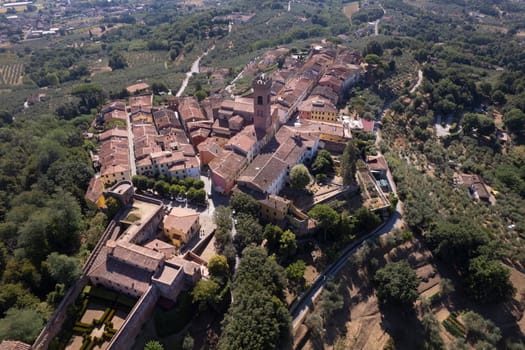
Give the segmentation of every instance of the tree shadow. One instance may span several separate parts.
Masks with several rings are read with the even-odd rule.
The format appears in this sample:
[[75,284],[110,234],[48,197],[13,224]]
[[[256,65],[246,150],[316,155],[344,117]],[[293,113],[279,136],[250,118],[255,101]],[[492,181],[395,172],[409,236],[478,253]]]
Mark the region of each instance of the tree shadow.
[[381,327],[389,334],[393,341],[396,349],[418,349],[422,348],[425,337],[425,333],[422,325],[417,316],[415,309],[410,306],[403,306],[399,305],[393,306],[380,305],[381,319]]

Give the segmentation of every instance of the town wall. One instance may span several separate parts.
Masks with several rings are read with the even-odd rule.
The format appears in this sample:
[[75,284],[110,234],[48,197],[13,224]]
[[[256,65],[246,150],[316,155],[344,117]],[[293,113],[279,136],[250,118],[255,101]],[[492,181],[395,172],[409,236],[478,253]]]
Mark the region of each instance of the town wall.
[[158,289],[154,286],[150,286],[146,292],[137,302],[127,318],[125,322],[117,333],[112,339],[108,347],[108,350],[126,350],[131,349],[135,341],[135,339],[141,330],[142,326],[150,317],[159,298],[159,294]]
[[37,350],[44,350],[48,348],[52,340],[58,335],[62,328],[62,326],[67,317],[67,310],[68,306],[74,303],[78,296],[89,281],[87,274],[102,248],[110,237],[124,211],[121,209],[107,227],[98,243],[97,244],[83,267],[81,276],[74,285],[70,287],[64,297],[39,335],[33,344],[32,349]]

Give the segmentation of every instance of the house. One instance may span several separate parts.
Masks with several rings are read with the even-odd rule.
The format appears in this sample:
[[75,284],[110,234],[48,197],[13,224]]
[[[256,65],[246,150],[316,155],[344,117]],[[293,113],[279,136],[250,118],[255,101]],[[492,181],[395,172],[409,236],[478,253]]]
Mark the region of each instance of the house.
[[257,201],[261,204],[260,214],[261,218],[267,222],[276,223],[281,222],[285,219],[289,209],[290,209],[291,201],[276,195],[270,195],[265,199]]
[[137,170],[137,174],[146,176],[163,175],[178,179],[183,179],[188,177],[199,178],[200,176],[200,164],[191,145],[186,144],[179,149],[173,151],[169,150],[150,153],[144,158],[136,161]]
[[151,250],[164,254],[164,258],[169,258],[175,255],[175,248],[176,247],[171,244],[165,242],[158,239],[155,239],[145,244],[144,247]]
[[368,168],[372,174],[376,173],[382,178],[386,178],[388,169],[388,165],[383,155],[378,155],[380,156],[367,156],[366,162]]
[[249,189],[264,194],[278,194],[287,181],[289,172],[294,165],[312,160],[317,151],[319,144],[319,133],[308,131],[304,132],[298,127],[282,126],[279,130],[248,167],[242,173],[236,182],[241,186],[245,186]]
[[99,139],[101,143],[98,155],[100,166],[100,177],[102,182],[105,186],[119,181],[130,180],[131,176],[131,171],[129,151],[128,134],[125,130],[117,128],[113,128],[99,135]]
[[188,131],[187,125],[190,122],[207,120],[207,118],[204,114],[196,98],[191,96],[192,97],[188,97],[178,98],[177,103],[177,107],[180,118],[182,123],[185,130]]
[[175,112],[171,110],[167,109],[164,109],[153,112],[153,119],[156,126],[159,134],[169,132],[169,129],[174,128],[181,129],[182,127],[179,121]]
[[461,174],[460,179],[461,184],[469,189],[470,194],[475,198],[487,203],[490,203],[491,197],[489,192],[483,180],[479,175],[473,174]]
[[138,108],[132,109],[131,113],[130,114],[131,121],[135,124],[153,124],[153,115],[151,109],[151,108],[140,107]]
[[170,212],[164,219],[163,224],[163,234],[172,241],[174,245],[179,246],[183,243],[186,244],[194,237],[199,234],[200,230],[199,214],[197,212],[188,209],[175,207]]
[[219,142],[219,138],[215,137],[210,137],[205,140],[197,146],[198,151],[200,159],[200,163],[204,166],[209,164],[212,160],[219,156],[223,152],[223,148]]
[[128,112],[132,112],[139,109],[150,110],[153,104],[153,95],[151,94],[146,94],[144,95],[132,96],[128,98]]
[[304,119],[308,119],[332,123],[338,123],[338,110],[334,104],[330,101],[319,96],[312,96],[299,104],[298,108],[299,118]]
[[232,151],[222,151],[219,155],[209,162],[209,164],[213,190],[222,194],[228,194],[234,186],[237,177],[247,164],[247,160],[244,156],[239,155]]
[[127,87],[126,89],[128,93],[132,95],[149,91],[150,87],[147,83],[146,83],[141,82]]
[[232,137],[224,147],[224,149],[232,151],[246,158],[248,162],[251,162],[253,158],[256,154],[258,150],[257,147],[259,144],[256,136],[255,129],[254,125],[250,125],[245,128],[239,133]]
[[297,128],[299,128],[304,132],[314,132],[319,133],[320,144],[319,147],[328,150],[329,152],[342,154],[349,140],[352,138],[351,130],[343,124],[339,123],[330,123],[313,120],[305,120],[299,119],[295,124]]

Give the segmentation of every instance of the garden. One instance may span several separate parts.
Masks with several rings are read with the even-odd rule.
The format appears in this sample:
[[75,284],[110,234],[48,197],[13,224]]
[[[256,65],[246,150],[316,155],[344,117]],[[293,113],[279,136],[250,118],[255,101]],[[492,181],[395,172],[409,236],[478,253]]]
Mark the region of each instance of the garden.
[[112,338],[123,325],[127,316],[135,304],[136,299],[100,287],[88,286],[84,288],[74,305],[68,307],[68,315],[61,332],[58,336],[50,345],[50,349],[78,349],[82,350],[101,349],[106,349]]

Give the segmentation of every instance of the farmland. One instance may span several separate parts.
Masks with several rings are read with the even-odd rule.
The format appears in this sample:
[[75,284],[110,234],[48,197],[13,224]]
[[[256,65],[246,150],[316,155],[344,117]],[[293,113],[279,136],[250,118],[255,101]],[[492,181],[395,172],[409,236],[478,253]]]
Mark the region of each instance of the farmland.
[[14,85],[18,85],[22,84],[24,67],[22,63],[17,63],[13,64],[4,65],[0,66],[0,84],[13,86]]
[[351,23],[352,19],[352,15],[358,12],[359,10],[359,2],[353,2],[349,4],[344,6],[343,11],[345,15],[350,21]]

